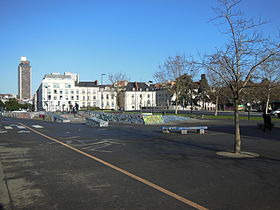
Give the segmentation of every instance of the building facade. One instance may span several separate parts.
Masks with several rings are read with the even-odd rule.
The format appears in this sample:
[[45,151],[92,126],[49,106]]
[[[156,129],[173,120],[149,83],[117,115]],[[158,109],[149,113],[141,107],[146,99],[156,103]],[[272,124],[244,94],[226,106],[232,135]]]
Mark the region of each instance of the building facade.
[[97,107],[101,109],[116,109],[116,94],[113,87],[106,85],[98,85],[97,81],[91,82],[79,82],[79,75],[67,72],[63,74],[55,73],[45,75],[36,93],[37,101],[37,110],[54,111],[71,111],[74,106],[78,104],[80,108],[86,108]]
[[0,94],[0,100],[4,103],[10,100],[11,99],[17,98],[16,97],[16,95],[14,94]]
[[156,105],[156,91],[154,85],[148,84],[150,83],[138,82],[128,82],[121,93],[120,98],[120,109],[129,111],[136,110],[140,110],[143,108],[155,107]]
[[31,68],[30,63],[27,59],[26,57],[21,57],[20,63],[18,67],[18,98],[21,100],[30,100],[32,97],[32,95],[31,90],[32,92],[31,85]]

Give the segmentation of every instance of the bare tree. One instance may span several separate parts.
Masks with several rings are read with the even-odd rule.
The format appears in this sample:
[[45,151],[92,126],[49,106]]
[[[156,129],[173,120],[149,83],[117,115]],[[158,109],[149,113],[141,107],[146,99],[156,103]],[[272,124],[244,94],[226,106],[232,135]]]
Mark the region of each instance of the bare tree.
[[110,74],[109,75],[109,80],[112,84],[115,89],[116,93],[116,101],[117,109],[121,108],[120,107],[121,99],[121,92],[126,85],[129,79],[127,75],[123,73],[119,72],[118,73]]
[[168,57],[164,64],[160,66],[159,67],[159,71],[157,71],[154,75],[154,79],[158,82],[162,83],[166,89],[167,88],[170,92],[171,94],[175,96],[175,114],[177,114],[178,110],[179,97],[180,93],[180,83],[176,80],[180,79],[178,78],[184,74],[186,74],[191,75],[195,73],[194,70],[194,66],[192,61],[187,59],[184,55],[177,55],[174,57]]
[[218,16],[211,21],[222,21],[218,23],[225,25],[225,29],[224,34],[228,37],[227,42],[224,48],[216,52],[215,54],[206,56],[202,64],[206,68],[210,71],[214,72],[220,79],[224,81],[226,85],[230,87],[233,96],[234,106],[235,141],[234,148],[235,153],[241,153],[241,142],[240,131],[239,114],[238,110],[240,95],[241,91],[245,88],[248,82],[256,72],[257,68],[264,63],[268,62],[274,56],[278,53],[278,46],[274,45],[267,39],[261,36],[256,30],[259,26],[265,23],[260,20],[256,22],[252,19],[248,19],[236,8],[240,1],[234,0],[219,0],[221,7],[214,9]]
[[213,100],[215,104],[215,110],[214,115],[216,116],[218,115],[219,101],[224,89],[225,89],[225,84],[223,80],[219,80],[221,79],[212,71],[208,71],[207,74],[209,82],[210,88],[210,96]]
[[265,111],[266,115],[268,112],[268,108],[270,101],[272,91],[279,86],[280,80],[280,63],[278,59],[277,58],[272,61],[273,62],[269,62],[263,63],[260,67],[260,73],[259,77],[262,79],[261,87],[264,91],[266,100]]

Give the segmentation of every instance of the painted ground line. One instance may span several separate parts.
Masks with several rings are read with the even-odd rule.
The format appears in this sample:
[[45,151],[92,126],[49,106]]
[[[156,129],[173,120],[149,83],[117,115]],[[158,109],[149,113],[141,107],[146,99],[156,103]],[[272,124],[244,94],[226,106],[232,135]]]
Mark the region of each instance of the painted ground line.
[[21,130],[16,133],[30,133],[30,131],[22,130]]
[[1,129],[0,134],[4,133],[7,133],[7,131],[2,131]]
[[18,122],[20,124],[30,130],[48,139],[64,146],[81,154],[87,157],[105,165],[130,177],[131,178],[136,180],[157,190],[186,204],[194,208],[201,210],[208,210],[208,209],[188,199],[176,194],[157,185],[147,180],[133,174],[127,171],[109,163],[99,158],[84,152],[76,148],[66,144],[54,138],[48,136],[36,130],[29,127],[22,123]]
[[11,126],[3,126],[4,128],[8,130],[13,129]]
[[43,126],[39,125],[32,125],[32,127],[37,128],[43,128]]
[[17,125],[17,128],[20,129],[27,129],[23,126],[21,126]]

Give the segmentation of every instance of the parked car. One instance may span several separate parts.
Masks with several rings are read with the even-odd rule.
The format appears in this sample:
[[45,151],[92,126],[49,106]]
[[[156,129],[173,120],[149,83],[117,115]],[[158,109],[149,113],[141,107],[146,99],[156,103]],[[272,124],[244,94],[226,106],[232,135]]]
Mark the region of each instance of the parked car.
[[275,115],[275,116],[279,114],[280,114],[280,109],[275,110],[270,112],[271,115]]

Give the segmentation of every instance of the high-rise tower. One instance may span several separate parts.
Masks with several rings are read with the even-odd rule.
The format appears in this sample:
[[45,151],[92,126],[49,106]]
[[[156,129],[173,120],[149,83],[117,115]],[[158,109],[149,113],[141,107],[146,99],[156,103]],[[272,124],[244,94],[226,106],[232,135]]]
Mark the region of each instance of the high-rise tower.
[[25,56],[21,57],[20,63],[18,67],[18,98],[22,100],[27,99],[31,99],[31,94],[32,96],[31,89],[31,68],[30,63],[27,59],[27,57],[23,57]]

